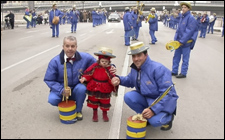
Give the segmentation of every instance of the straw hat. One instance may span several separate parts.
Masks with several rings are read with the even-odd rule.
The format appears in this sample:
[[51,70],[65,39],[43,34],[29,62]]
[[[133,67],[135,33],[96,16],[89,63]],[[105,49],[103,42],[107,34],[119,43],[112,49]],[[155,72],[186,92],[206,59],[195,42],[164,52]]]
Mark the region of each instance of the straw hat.
[[53,7],[57,5],[55,2],[52,6]]
[[74,4],[72,8],[76,8],[76,4],[75,6]]
[[130,10],[130,8],[129,7],[125,7],[125,10]]
[[149,46],[144,46],[144,43],[142,42],[138,42],[136,43],[135,43],[131,45],[130,46],[130,52],[129,50],[128,55],[131,55],[138,54],[145,51],[149,49]]
[[110,49],[105,47],[101,47],[99,51],[99,52],[94,53],[94,55],[99,56],[100,55],[107,56],[113,58],[117,57],[113,55],[112,54],[113,51]]
[[192,7],[190,2],[182,2],[181,1],[180,6],[185,5],[186,5],[191,11]]
[[156,12],[156,9],[153,7],[149,10],[152,11]]

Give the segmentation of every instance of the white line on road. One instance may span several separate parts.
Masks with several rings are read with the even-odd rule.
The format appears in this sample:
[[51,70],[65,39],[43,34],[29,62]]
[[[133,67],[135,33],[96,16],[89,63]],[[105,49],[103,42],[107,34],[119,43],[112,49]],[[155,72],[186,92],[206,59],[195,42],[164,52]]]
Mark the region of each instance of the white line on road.
[[46,34],[51,32],[42,32],[44,33],[39,33],[42,34]]
[[60,46],[61,45],[57,45],[57,46],[51,48],[37,54],[28,58],[23,60],[19,62],[9,66],[1,70],[1,72],[2,72],[15,66],[29,60],[35,57],[47,52],[51,50]]
[[83,34],[79,35],[82,36],[86,35],[86,33],[85,33]]
[[[118,94],[115,104],[115,108],[114,108],[112,120],[109,132],[109,136],[108,139],[119,139],[120,128],[121,122],[122,112],[123,104],[123,100],[125,91],[125,87],[123,86],[119,86]],[[126,55],[125,60],[124,63],[121,76],[125,76],[127,75],[127,71],[129,62],[129,55]],[[129,48],[128,46],[127,52],[126,54],[128,53],[129,49]]]
[[26,36],[28,37],[24,37],[17,40],[20,40],[32,37],[33,36]]

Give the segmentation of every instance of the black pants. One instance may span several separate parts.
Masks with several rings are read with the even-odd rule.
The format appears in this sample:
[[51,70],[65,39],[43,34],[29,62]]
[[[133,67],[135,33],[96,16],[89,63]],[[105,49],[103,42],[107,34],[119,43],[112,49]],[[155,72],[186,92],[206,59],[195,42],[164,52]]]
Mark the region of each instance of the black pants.
[[14,29],[14,20],[9,19],[11,20],[10,21],[11,29]]

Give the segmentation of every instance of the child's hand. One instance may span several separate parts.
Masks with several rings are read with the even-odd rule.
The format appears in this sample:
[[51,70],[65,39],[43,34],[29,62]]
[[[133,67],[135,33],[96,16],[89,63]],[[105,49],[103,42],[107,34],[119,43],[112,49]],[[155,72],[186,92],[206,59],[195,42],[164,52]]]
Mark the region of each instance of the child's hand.
[[87,80],[86,79],[85,77],[84,77],[80,77],[82,78],[78,80],[82,83]]

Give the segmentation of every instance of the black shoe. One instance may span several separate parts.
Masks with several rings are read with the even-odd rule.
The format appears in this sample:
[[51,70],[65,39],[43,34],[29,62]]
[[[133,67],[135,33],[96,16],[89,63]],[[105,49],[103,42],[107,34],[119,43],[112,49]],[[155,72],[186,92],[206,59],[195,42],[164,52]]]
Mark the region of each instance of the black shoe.
[[54,37],[56,36],[51,36]]
[[172,115],[172,119],[171,120],[168,124],[164,125],[161,126],[163,127],[159,128],[164,131],[170,130],[172,128],[172,124],[174,117],[174,115]]
[[182,74],[180,74],[175,77],[177,78],[186,78],[186,76]]
[[177,76],[179,74],[173,73],[171,72],[172,77],[173,76]]

